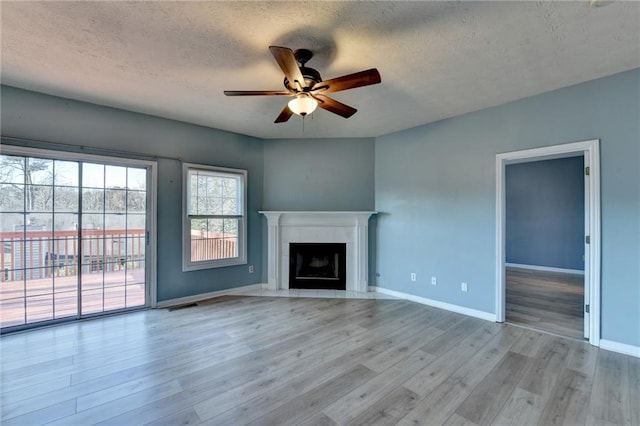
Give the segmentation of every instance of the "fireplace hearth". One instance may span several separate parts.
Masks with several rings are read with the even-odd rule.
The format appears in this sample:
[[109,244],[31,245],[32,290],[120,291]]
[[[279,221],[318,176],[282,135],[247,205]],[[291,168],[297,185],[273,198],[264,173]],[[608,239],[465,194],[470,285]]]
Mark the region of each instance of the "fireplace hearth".
[[289,252],[290,250],[289,288],[306,289],[325,289],[346,290],[346,244],[342,243],[290,243]]

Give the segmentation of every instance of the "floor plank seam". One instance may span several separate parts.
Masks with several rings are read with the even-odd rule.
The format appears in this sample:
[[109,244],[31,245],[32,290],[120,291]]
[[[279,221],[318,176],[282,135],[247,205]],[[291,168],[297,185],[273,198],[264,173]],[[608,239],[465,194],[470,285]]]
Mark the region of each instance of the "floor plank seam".
[[512,324],[497,324],[403,300],[335,299],[237,296],[172,312],[146,311],[44,330],[8,336],[2,340],[3,350],[12,355],[1,360],[3,382],[2,399],[3,425],[138,424],[371,424],[377,422],[404,425],[417,421],[421,424],[509,424],[509,419],[523,420],[520,424],[550,424],[554,419],[563,424],[637,424],[640,414],[633,404],[640,394],[640,363],[635,358],[595,348],[583,341]]

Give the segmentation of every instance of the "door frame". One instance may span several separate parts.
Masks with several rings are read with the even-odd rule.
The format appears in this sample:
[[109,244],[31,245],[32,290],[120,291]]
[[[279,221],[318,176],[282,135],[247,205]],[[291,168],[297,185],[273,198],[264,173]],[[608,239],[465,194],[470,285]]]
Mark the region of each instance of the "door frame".
[[[156,308],[157,304],[157,188],[158,165],[157,161],[113,156],[83,153],[53,149],[32,148],[19,145],[15,145],[4,143],[11,141],[11,138],[2,138],[2,146],[1,153],[7,155],[14,155],[35,156],[59,160],[91,162],[96,162],[107,165],[124,166],[143,166],[148,169],[150,186],[147,190],[149,203],[149,209],[147,216],[149,239],[147,250],[148,255],[145,267],[147,268],[148,302],[145,307]],[[95,316],[91,314],[83,318]]]
[[588,245],[585,240],[585,276],[584,280],[585,290],[585,305],[589,305],[589,313],[585,313],[585,331],[591,344],[598,347],[600,343],[600,303],[601,235],[600,212],[600,176],[599,139],[598,139],[496,154],[496,160],[496,322],[504,322],[506,314],[506,282],[505,278],[506,214],[505,174],[506,166],[512,164],[554,159],[580,155],[584,155],[584,166],[589,168],[589,175],[585,175],[585,236],[591,237]]

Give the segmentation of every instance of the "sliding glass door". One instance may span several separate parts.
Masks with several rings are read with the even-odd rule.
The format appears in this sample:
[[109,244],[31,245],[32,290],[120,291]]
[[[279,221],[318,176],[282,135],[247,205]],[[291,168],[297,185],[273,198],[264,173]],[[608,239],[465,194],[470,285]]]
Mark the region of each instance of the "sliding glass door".
[[147,252],[149,221],[149,190],[151,175],[149,165],[132,163],[118,164],[118,160],[93,161],[59,159],[60,154],[16,155],[8,154],[4,148],[0,160],[0,239],[2,246],[0,257],[0,325],[5,330],[116,311],[149,306],[149,280]]
[[146,170],[142,168],[117,166],[92,163],[84,163],[82,169],[82,244],[84,265],[81,270],[81,310],[83,314],[89,314],[146,305],[145,272],[146,208]]

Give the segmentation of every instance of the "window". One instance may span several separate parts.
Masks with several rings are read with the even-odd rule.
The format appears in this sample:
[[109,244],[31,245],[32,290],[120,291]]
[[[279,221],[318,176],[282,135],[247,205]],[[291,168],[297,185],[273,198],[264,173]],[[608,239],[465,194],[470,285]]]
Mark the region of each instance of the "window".
[[183,270],[187,271],[242,264],[246,264],[246,184],[247,174],[246,170],[229,169],[185,163],[183,167]]

